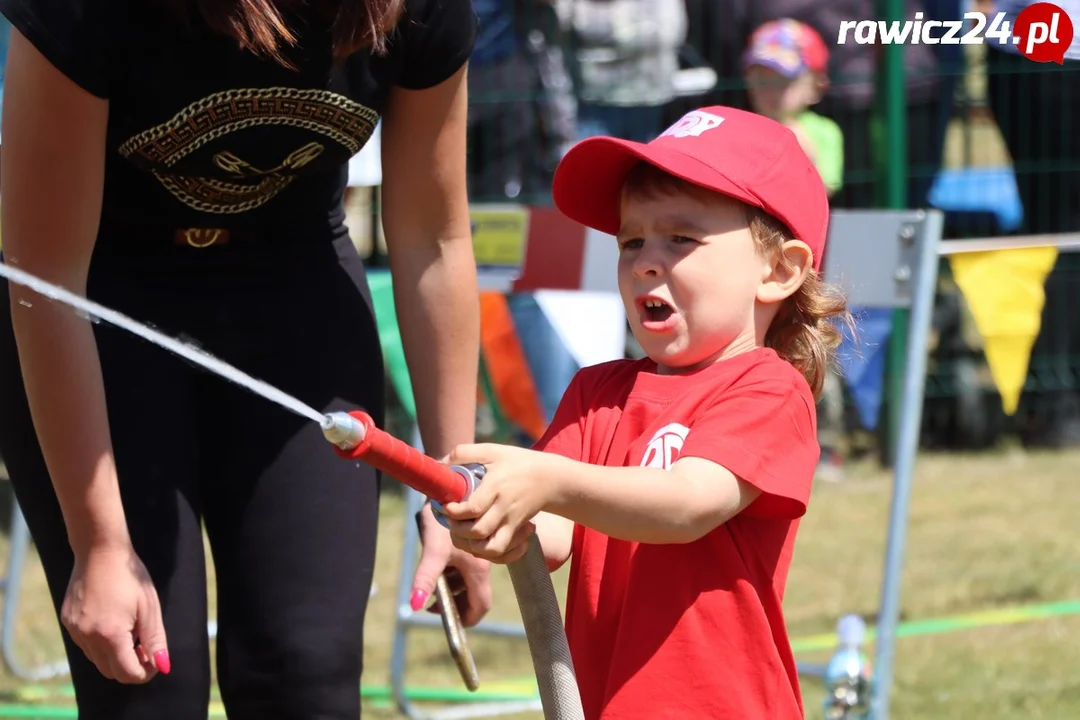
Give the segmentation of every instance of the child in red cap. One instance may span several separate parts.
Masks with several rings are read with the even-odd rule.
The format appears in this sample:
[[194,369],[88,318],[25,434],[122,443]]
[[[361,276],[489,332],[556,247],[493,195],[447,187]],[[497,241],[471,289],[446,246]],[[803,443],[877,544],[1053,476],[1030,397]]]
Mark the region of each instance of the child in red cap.
[[803,703],[781,606],[799,520],[807,508],[817,457],[815,398],[840,334],[829,320],[846,313],[844,300],[818,278],[830,210],[821,178],[790,129],[761,115],[720,106],[690,112],[648,145],[604,136],[585,140],[566,154],[554,176],[554,200],[564,215],[615,237],[619,247],[618,280],[629,322],[647,358],[609,362],[579,370],[536,450],[489,444],[459,446],[447,461],[486,464],[488,474],[469,499],[443,507],[456,547],[502,564],[522,557],[530,534],[537,531],[551,569],[572,560],[566,608],[566,628],[587,720],[721,718],[782,719],[803,717]]

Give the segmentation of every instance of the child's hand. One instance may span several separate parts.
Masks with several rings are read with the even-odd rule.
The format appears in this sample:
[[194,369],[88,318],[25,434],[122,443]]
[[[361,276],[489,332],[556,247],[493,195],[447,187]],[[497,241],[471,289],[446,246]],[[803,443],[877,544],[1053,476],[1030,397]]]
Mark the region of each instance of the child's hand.
[[509,563],[521,558],[527,550],[528,540],[535,530],[532,520],[553,499],[558,483],[558,471],[555,465],[562,458],[537,451],[496,444],[460,445],[446,460],[451,464],[479,463],[485,466],[486,473],[477,490],[465,502],[445,504],[444,510],[449,522],[452,541],[461,550],[496,563]]

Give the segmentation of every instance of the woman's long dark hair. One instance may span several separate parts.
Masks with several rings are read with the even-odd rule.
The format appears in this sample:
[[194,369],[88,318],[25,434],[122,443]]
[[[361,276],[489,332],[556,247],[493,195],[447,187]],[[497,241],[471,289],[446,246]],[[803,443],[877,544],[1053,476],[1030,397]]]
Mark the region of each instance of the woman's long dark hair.
[[368,49],[377,54],[386,51],[388,37],[401,17],[406,0],[170,0],[173,5],[187,17],[194,10],[211,29],[236,40],[242,48],[270,58],[286,67],[293,67],[282,50],[295,44],[297,37],[285,21],[283,12],[305,3],[311,3],[314,9],[333,23],[333,55],[338,61],[360,50]]

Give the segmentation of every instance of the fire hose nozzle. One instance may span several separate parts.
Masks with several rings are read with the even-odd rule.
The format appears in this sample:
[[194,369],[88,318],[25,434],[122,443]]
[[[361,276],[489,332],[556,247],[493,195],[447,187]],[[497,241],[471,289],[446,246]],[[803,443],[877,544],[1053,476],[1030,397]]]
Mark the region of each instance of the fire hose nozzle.
[[348,412],[337,412],[326,414],[320,419],[320,426],[326,439],[336,448],[335,452],[346,459],[361,460],[379,470],[392,476],[430,499],[437,519],[446,526],[448,521],[440,514],[442,503],[459,502],[469,497],[479,484],[486,470],[482,465],[448,466],[426,455],[376,427],[371,417],[360,411]]
[[324,416],[320,423],[325,438],[332,444],[344,450],[351,450],[361,443],[365,439],[366,430],[361,422],[347,413],[341,412],[333,412]]
[[[462,477],[466,484],[466,492],[461,501],[466,499],[476,490],[486,473],[486,469],[484,465],[470,463],[466,465],[454,465],[449,468]],[[448,521],[443,510],[443,505],[432,499],[430,503],[435,518],[440,524],[449,529]]]

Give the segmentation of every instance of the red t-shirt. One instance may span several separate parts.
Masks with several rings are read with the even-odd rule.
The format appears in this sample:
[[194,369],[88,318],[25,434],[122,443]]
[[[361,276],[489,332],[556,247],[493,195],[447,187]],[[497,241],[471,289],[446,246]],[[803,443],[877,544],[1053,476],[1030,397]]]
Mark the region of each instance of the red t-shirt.
[[770,349],[757,349],[685,375],[658,375],[652,360],[615,361],[583,369],[574,377],[539,448],[592,464],[668,468],[678,457],[695,456],[712,460],[763,491],[763,495],[736,517],[693,543],[658,545],[616,540],[580,525],[575,526],[566,611],[566,628],[587,720],[685,720],[703,718],[782,720],[804,717],[795,663],[782,613],[782,599],[799,520],[805,511],[819,454],[814,397],[804,378]]

